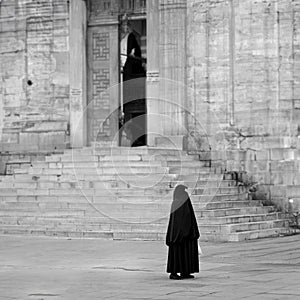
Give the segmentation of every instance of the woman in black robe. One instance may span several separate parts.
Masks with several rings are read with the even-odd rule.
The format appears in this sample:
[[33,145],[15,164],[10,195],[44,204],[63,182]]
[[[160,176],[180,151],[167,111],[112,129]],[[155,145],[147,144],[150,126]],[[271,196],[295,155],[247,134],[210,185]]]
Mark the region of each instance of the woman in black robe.
[[[188,194],[185,190],[187,187],[183,185],[178,185],[175,189],[173,196],[173,199],[166,238],[166,243],[169,248],[168,254],[167,273],[170,273],[170,279],[175,279],[194,278],[194,276],[190,274],[199,272],[198,241],[200,236],[192,204]],[[180,272],[180,276],[176,274]]]
[[143,66],[143,60],[141,56],[141,49],[139,44],[129,22],[127,21],[122,23],[122,29],[121,52],[121,65],[123,69],[123,82],[128,80],[146,76],[145,70]]

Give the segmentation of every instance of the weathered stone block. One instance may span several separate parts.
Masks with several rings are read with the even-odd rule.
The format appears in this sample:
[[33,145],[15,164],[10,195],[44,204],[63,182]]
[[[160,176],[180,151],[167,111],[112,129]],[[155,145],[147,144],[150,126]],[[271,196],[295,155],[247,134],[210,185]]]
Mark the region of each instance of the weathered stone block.
[[0,160],[0,175],[4,175],[6,170],[6,162],[1,159]]
[[274,161],[283,160],[284,158],[284,149],[282,148],[272,148],[274,149],[270,149],[270,159]]
[[287,190],[287,186],[285,185],[273,185],[275,186],[270,186],[270,190],[272,197],[277,197],[286,198],[288,193]]
[[19,144],[26,149],[33,149],[38,150],[39,148],[39,134],[37,133],[28,133],[22,132],[20,133]]
[[9,150],[11,147],[12,151],[14,149],[14,145],[13,145],[10,147],[9,148],[9,144],[14,144],[19,142],[19,134],[17,133],[3,133],[2,136],[2,145],[3,151],[11,151]]
[[67,124],[65,121],[59,122],[60,121],[50,122],[45,121],[41,122],[36,122],[33,126],[26,129],[24,130],[27,132],[48,132],[63,131],[67,130]]
[[47,133],[40,133],[38,139],[38,143],[40,151],[41,150],[60,149],[64,149],[65,147],[65,132],[51,132]]
[[289,198],[296,197],[300,197],[300,185],[289,185],[287,188],[287,197],[291,197]]

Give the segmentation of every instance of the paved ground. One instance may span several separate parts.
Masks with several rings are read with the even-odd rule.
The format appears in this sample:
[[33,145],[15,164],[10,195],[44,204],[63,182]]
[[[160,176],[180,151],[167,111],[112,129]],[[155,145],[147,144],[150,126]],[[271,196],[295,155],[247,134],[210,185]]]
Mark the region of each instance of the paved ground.
[[210,243],[202,243],[201,271],[194,279],[178,281],[169,280],[165,272],[167,249],[162,242],[126,242],[122,241],[65,239],[6,236],[0,236],[0,299],[82,299],[209,299],[300,299],[300,235],[294,236],[237,243],[214,244]]

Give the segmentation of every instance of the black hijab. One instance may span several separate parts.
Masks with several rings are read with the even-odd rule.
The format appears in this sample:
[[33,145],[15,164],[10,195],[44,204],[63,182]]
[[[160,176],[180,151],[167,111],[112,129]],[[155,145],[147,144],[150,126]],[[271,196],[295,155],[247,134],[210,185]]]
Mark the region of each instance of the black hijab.
[[175,189],[173,196],[173,201],[171,206],[171,210],[169,222],[167,232],[166,239],[166,243],[168,246],[172,244],[179,243],[183,242],[185,240],[198,239],[200,235],[199,232],[193,208],[188,194],[185,190],[187,187],[183,185],[178,185]]

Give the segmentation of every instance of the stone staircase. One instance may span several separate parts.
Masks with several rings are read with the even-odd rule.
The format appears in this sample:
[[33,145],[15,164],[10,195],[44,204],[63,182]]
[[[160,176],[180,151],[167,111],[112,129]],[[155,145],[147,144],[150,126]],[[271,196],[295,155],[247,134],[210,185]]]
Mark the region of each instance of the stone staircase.
[[164,240],[174,187],[181,182],[188,186],[200,229],[202,240],[219,241],[237,241],[289,234],[288,221],[271,206],[263,206],[260,200],[248,200],[247,191],[233,180],[229,174],[218,173],[205,166],[205,162],[199,160],[197,155],[188,155],[183,151],[170,149],[142,147],[134,148],[121,147],[105,148],[95,147],[65,150],[63,154],[57,154],[46,156],[44,161],[33,161],[31,168],[26,165],[14,170],[14,174],[0,178],[0,234],[23,234],[94,238]]

